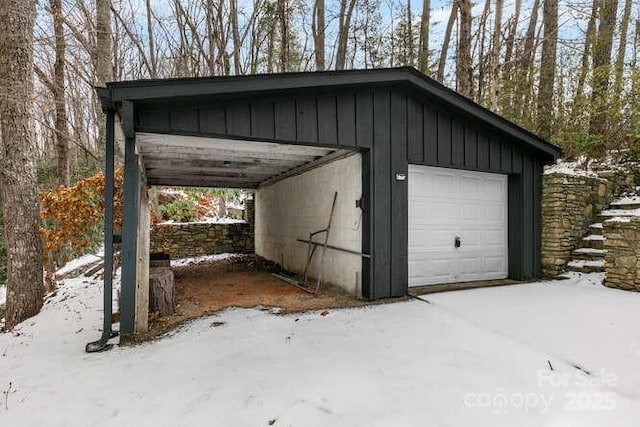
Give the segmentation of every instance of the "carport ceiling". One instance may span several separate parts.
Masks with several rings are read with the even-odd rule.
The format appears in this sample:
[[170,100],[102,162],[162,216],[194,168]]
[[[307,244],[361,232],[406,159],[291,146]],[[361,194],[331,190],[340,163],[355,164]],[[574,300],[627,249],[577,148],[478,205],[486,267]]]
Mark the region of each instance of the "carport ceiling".
[[256,188],[305,171],[345,156],[351,154],[353,150],[340,150],[324,147],[295,145],[230,139],[147,133],[136,133],[137,148],[150,185],[185,186],[235,188]]

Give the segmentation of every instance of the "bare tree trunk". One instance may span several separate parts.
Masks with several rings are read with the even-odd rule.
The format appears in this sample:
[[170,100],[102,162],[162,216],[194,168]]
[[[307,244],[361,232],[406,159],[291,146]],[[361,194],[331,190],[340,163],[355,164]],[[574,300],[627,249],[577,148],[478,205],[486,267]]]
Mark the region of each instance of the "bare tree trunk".
[[36,161],[37,149],[31,130],[31,115],[33,95],[33,32],[36,14],[36,0],[0,0],[0,193],[2,201],[4,224],[4,233],[7,255],[7,295],[5,313],[5,328],[9,330],[22,321],[38,313],[42,307],[44,293],[41,244],[38,232],[39,220],[38,210]]
[[492,111],[498,111],[498,104],[499,89],[500,73],[499,60],[501,37],[503,5],[503,0],[496,0],[496,5],[494,27],[491,45],[491,52],[490,67],[491,71],[490,84],[490,99]]
[[351,19],[355,4],[356,4],[356,0],[340,0],[339,24],[338,35],[338,43],[336,57],[336,70],[340,70],[344,69],[346,60],[346,53],[348,45],[348,40],[351,23]]
[[514,14],[510,19],[508,25],[508,33],[505,45],[504,67],[503,71],[502,80],[503,87],[507,84],[510,90],[507,96],[502,96],[502,106],[501,111],[509,118],[514,118],[513,101],[514,103],[513,94],[514,90],[513,79],[513,72],[514,66],[513,62],[514,58],[514,50],[515,42],[521,9],[521,0],[515,0],[514,9]]
[[456,75],[457,91],[461,94],[472,99],[472,77],[471,54],[471,37],[472,5],[470,0],[457,0],[459,7],[460,16],[456,68]]
[[237,4],[237,0],[230,0],[230,17],[232,28],[233,49],[234,71],[235,75],[241,75],[241,60],[240,56],[241,46],[241,40],[239,30],[238,15]]
[[458,4],[457,0],[454,0],[452,3],[451,13],[450,13],[445,32],[439,59],[437,76],[437,80],[442,83],[444,79],[444,72],[446,65],[447,56],[453,27],[456,21],[458,8]]
[[313,38],[314,42],[315,64],[317,71],[325,71],[325,0],[315,0],[313,9],[312,30]]
[[50,6],[53,19],[54,32],[55,36],[55,57],[53,83],[53,92],[55,107],[55,127],[57,159],[57,168],[58,184],[68,186],[70,183],[70,175],[68,155],[69,144],[65,96],[65,59],[66,43],[63,25],[61,0],[50,0]]
[[214,11],[213,0],[206,0],[206,7],[205,14],[207,22],[207,30],[208,52],[206,61],[208,67],[208,71],[211,76],[215,75],[215,68],[216,46],[215,25],[216,25],[214,21],[215,15]]
[[421,18],[419,52],[419,70],[423,73],[427,74],[429,63],[429,44],[430,10],[430,0],[423,0],[423,6]]
[[589,69],[589,59],[593,46],[595,38],[596,24],[599,9],[598,4],[599,0],[593,0],[592,10],[585,34],[585,43],[581,59],[581,64],[578,77],[576,92],[573,102],[572,114],[574,117],[582,114],[584,106],[584,87]]
[[540,0],[534,0],[522,50],[519,60],[517,62],[517,69],[514,71],[518,74],[515,93],[514,105],[514,109],[516,117],[523,117],[524,113],[524,101],[527,97],[527,92],[531,78],[534,53],[534,45],[536,37],[536,30]]
[[[609,82],[611,63],[611,56],[617,9],[617,0],[600,0],[602,1],[599,13],[599,23],[593,55],[593,78],[591,98],[591,115],[589,131],[592,135],[603,136],[607,133],[608,124],[607,115],[607,95],[609,86]],[[602,145],[601,150],[607,149]]]
[[617,54],[615,64],[614,87],[613,94],[614,100],[613,104],[616,108],[618,110],[622,89],[622,85],[624,66],[624,62],[626,53],[627,37],[631,11],[631,0],[625,0],[624,9],[620,24],[620,36]]
[[152,15],[151,0],[146,0],[146,9],[147,27],[149,50],[149,56],[151,68],[150,77],[155,79],[157,76],[157,61],[155,49],[155,40],[153,31],[152,20]]
[[540,78],[537,105],[537,116],[536,120],[538,133],[542,138],[549,139],[552,133],[553,109],[553,98],[554,80],[556,69],[556,57],[558,22],[558,4],[557,0],[544,0],[543,7],[543,15],[544,35],[542,47]]
[[96,34],[95,59],[96,85],[103,86],[113,79],[111,64],[111,0],[96,0]]
[[414,66],[415,64],[414,39],[413,32],[413,23],[411,5],[411,0],[407,0],[407,18],[408,50],[408,61],[409,65]]
[[484,99],[486,82],[485,79],[485,70],[487,63],[487,55],[485,55],[485,45],[486,25],[490,12],[491,0],[485,0],[484,8],[479,20],[478,31],[478,36],[476,40],[476,46],[479,45],[478,59],[478,63],[477,67],[478,71],[477,86],[476,98],[477,102],[483,103]]
[[[111,61],[112,55],[111,32],[111,0],[96,0],[96,29],[94,54],[95,86],[105,86],[106,83],[113,80],[113,70]],[[102,110],[97,94],[93,91],[94,107],[97,113],[98,139],[99,143],[103,143],[105,139],[105,126],[106,118]],[[120,150],[115,151],[120,155]],[[104,153],[100,150],[101,155]]]
[[277,3],[280,28],[280,71],[285,73],[289,68],[289,42],[288,37],[289,33],[288,18],[288,9],[287,0],[278,0]]

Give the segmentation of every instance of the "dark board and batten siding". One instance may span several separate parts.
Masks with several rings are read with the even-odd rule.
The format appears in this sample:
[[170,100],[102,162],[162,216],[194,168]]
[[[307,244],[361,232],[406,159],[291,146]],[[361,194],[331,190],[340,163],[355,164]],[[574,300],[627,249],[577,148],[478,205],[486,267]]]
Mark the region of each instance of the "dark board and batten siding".
[[373,251],[372,261],[363,260],[363,292],[365,297],[378,298],[404,295],[407,290],[407,181],[396,181],[396,173],[407,174],[408,163],[414,164],[509,174],[509,275],[515,279],[530,279],[540,275],[540,185],[541,161],[523,145],[488,130],[472,118],[463,117],[441,105],[413,95],[399,88],[362,88],[357,90],[332,94],[307,92],[292,96],[277,95],[248,97],[231,101],[208,99],[199,104],[194,100],[178,109],[160,101],[136,104],[136,131],[222,137],[239,140],[231,143],[242,143],[242,139],[269,141],[282,143],[350,147],[363,149],[364,228],[363,251]]

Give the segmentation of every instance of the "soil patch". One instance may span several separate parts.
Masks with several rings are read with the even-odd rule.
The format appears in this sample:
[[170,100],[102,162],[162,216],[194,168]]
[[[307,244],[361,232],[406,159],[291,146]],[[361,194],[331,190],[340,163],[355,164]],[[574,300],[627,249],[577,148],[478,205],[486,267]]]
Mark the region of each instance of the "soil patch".
[[150,313],[149,332],[137,338],[136,341],[146,341],[171,330],[189,320],[212,314],[230,307],[254,308],[259,307],[276,314],[282,314],[347,307],[357,307],[379,303],[382,301],[370,301],[356,298],[333,286],[323,284],[317,295],[312,295],[269,274],[277,270],[276,266],[254,255],[240,255],[229,259],[177,267],[173,267],[176,283],[176,314],[161,318]]

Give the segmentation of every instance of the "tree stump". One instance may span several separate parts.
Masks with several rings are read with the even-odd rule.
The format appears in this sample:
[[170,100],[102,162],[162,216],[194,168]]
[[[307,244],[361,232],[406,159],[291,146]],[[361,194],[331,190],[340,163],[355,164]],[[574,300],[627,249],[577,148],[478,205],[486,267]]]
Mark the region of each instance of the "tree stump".
[[175,296],[174,275],[171,269],[166,267],[149,269],[149,313],[157,313],[161,316],[173,315],[175,311]]

